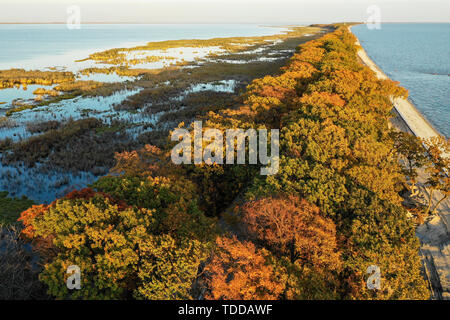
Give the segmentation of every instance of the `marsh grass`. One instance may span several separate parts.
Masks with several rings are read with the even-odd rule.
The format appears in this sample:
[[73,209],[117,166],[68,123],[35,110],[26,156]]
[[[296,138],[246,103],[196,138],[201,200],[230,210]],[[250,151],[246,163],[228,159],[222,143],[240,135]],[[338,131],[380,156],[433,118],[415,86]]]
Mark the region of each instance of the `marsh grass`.
[[[81,61],[91,60],[96,62],[115,65],[107,68],[89,68],[82,71],[85,75],[93,72],[102,73],[108,73],[113,72],[123,76],[134,76],[147,73],[149,69],[130,69],[129,66],[145,63],[149,63],[164,60],[178,60],[170,66],[174,68],[192,65],[192,63],[175,57],[157,56],[150,54],[155,51],[166,51],[170,49],[185,48],[218,48],[218,50],[212,50],[207,54],[205,58],[196,58],[197,61],[219,57],[223,58],[227,53],[231,59],[239,60],[238,56],[232,56],[231,54],[241,53],[241,59],[248,60],[253,60],[262,56],[257,54],[246,53],[276,45],[276,49],[285,48],[292,49],[296,47],[294,43],[298,44],[301,38],[306,38],[304,34],[315,34],[322,30],[320,27],[297,27],[293,26],[283,33],[269,36],[249,37],[235,37],[221,38],[172,40],[146,43],[146,45],[129,48],[116,48],[92,54],[87,58]],[[149,52],[148,56],[137,59],[129,58],[131,54],[138,51]]]
[[[104,83],[88,80],[90,81],[78,81],[61,84],[55,87],[51,94],[45,99],[37,99],[34,103],[30,103],[19,101],[15,103],[13,107],[7,110],[5,114],[8,117],[19,112],[45,106],[50,106],[65,100],[70,100],[80,96],[93,97],[106,97],[124,89],[124,85],[120,83]],[[54,92],[58,92],[58,94],[54,94]],[[132,84],[127,87],[132,87]]]
[[57,96],[59,95],[59,91],[57,90],[51,90],[43,88],[38,88],[32,93],[35,95],[44,95],[53,96]]
[[116,48],[92,54],[88,59],[97,61],[114,60],[115,58],[126,59],[127,53],[138,51],[151,51],[190,47],[191,48],[198,48],[217,47],[226,52],[238,52],[254,50],[271,41],[278,41],[293,38],[320,31],[320,27],[300,27],[292,26],[286,31],[280,34],[266,36],[246,37],[234,37],[203,39],[191,39],[173,40],[154,42],[150,42],[145,45],[131,48]]
[[91,91],[100,87],[104,84],[103,83],[95,81],[89,80],[91,81],[78,81],[67,83],[61,84],[55,87],[55,90],[67,92],[77,92],[80,94]]
[[125,132],[125,128],[130,127],[125,123],[113,122],[110,124],[106,124],[100,120],[95,118],[75,120],[70,120],[54,129],[50,129],[42,134],[30,137],[26,140],[14,143],[8,152],[3,155],[2,163],[6,165],[18,164],[22,163],[27,167],[36,167],[39,163],[40,169],[44,172],[49,172],[62,169],[68,172],[95,172],[99,174],[105,174],[114,162],[114,153],[119,151],[132,149],[136,147],[136,141],[130,139],[129,135]]
[[31,122],[27,123],[26,127],[27,131],[31,133],[31,134],[42,133],[52,130],[54,130],[58,129],[61,125],[62,124],[58,121],[54,120],[49,120],[51,121],[35,122]]
[[13,105],[15,106],[11,108],[6,111],[5,116],[9,117],[15,113],[22,112],[20,111],[30,110],[38,107],[47,106],[53,103],[57,103],[61,101],[66,100],[72,99],[80,95],[82,93],[78,92],[72,92],[74,93],[69,93],[61,94],[55,97],[52,97],[51,99],[36,101],[32,104],[28,103],[17,103]]
[[6,116],[10,116],[15,113],[18,112],[20,112],[26,110],[32,109],[36,107],[36,105],[28,104],[24,104],[17,106],[10,109],[5,112]]
[[6,137],[8,138],[0,139],[0,152],[4,152],[11,149],[13,146],[13,141],[10,137]]
[[240,101],[235,93],[208,91],[200,91],[202,92],[191,93],[186,96],[181,104],[185,107],[164,113],[159,119],[157,123],[161,126],[170,122],[174,126],[181,122],[187,123],[193,119],[206,115],[210,111],[216,112],[223,109],[235,107]]
[[1,116],[3,117],[0,117],[0,129],[7,128],[11,128],[16,126],[17,125],[14,121],[9,118],[5,116]]
[[72,72],[46,71],[27,71],[23,69],[12,69],[8,70],[0,70],[0,88],[9,88],[21,85],[25,87],[30,84],[49,85],[74,81],[75,77]]

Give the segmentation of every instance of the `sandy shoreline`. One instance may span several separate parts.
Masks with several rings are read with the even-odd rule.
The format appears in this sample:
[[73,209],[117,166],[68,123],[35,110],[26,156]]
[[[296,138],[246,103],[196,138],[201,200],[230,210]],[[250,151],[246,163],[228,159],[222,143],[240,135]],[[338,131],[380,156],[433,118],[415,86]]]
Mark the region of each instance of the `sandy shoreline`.
[[[401,98],[397,98],[392,101],[395,108],[396,113],[400,116],[408,128],[415,136],[425,139],[432,138],[430,137],[441,135],[426,119],[409,100]],[[367,65],[370,69],[374,71],[379,79],[389,79],[387,75],[378,67],[368,55],[366,51],[363,49],[358,40],[357,43],[361,48],[358,52],[359,57],[365,65]],[[351,31],[351,27],[349,27],[350,33]]]

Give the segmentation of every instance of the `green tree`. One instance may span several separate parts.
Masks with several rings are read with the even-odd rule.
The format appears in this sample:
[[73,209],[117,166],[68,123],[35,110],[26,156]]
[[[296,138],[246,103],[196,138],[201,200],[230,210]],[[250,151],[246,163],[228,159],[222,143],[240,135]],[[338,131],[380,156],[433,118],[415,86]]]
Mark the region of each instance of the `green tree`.
[[393,135],[396,149],[399,154],[403,159],[402,172],[410,180],[410,184],[406,186],[410,191],[414,191],[417,181],[418,174],[417,169],[422,167],[427,164],[428,160],[428,156],[426,155],[424,147],[421,140],[413,135],[407,133],[401,132],[394,132]]
[[[429,164],[426,169],[428,176],[426,183],[426,185],[429,189],[429,196],[427,209],[425,214],[429,213],[433,214],[442,202],[450,196],[450,179],[448,175],[450,171],[450,159],[449,155],[450,151],[450,144],[449,140],[444,138],[441,136],[436,136],[424,141],[425,142],[430,160]],[[432,206],[433,196],[437,190],[442,193],[442,197],[437,202],[434,206]]]

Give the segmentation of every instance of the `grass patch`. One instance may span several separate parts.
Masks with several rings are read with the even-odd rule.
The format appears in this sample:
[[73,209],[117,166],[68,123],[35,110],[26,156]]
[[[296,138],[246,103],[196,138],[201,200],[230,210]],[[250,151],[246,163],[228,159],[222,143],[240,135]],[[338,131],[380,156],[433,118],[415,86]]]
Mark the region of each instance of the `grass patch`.
[[0,225],[7,225],[14,224],[20,216],[20,213],[31,207],[35,203],[29,199],[24,196],[20,198],[12,198],[8,197],[9,193],[6,191],[0,191]]

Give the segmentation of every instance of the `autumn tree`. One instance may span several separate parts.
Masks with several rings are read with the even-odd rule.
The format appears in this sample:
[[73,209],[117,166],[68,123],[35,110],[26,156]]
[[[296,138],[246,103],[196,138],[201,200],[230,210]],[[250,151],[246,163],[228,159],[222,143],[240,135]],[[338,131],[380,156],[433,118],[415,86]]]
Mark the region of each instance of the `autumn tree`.
[[[254,182],[246,193],[247,198],[255,201],[262,198],[269,198],[281,193],[297,195],[318,207],[321,214],[334,220],[337,227],[336,234],[342,242],[340,246],[344,267],[339,273],[341,287],[341,297],[349,298],[402,299],[411,298],[422,299],[427,297],[427,290],[420,272],[420,263],[418,255],[418,241],[412,224],[407,218],[398,193],[402,176],[394,143],[390,133],[388,122],[391,116],[393,98],[407,96],[407,92],[394,81],[377,79],[373,72],[359,63],[356,53],[355,37],[343,27],[311,43],[299,46],[299,53],[293,56],[297,64],[301,62],[310,63],[316,68],[319,75],[306,84],[303,95],[299,91],[294,99],[296,107],[282,118],[280,168],[278,175],[266,177],[255,177]],[[389,270],[384,279],[386,291],[372,292],[366,290],[364,279],[367,266],[377,264],[384,270]],[[301,298],[305,292],[307,297],[320,297],[322,292],[308,291],[308,284],[315,283],[316,273],[310,280],[290,287],[303,288],[292,296]],[[259,234],[266,238],[267,231],[259,225]],[[294,268],[288,274],[302,274]],[[322,291],[331,293],[332,285]],[[289,278],[295,280],[307,277],[294,276]]]
[[242,220],[246,233],[254,240],[273,252],[277,258],[273,260],[278,267],[279,272],[284,275],[285,283],[285,290],[282,297],[289,299],[334,299],[338,297],[339,284],[337,278],[338,273],[341,269],[342,263],[336,237],[336,229],[332,220],[322,217],[317,207],[296,196],[279,196],[266,198],[248,202],[242,207]]
[[174,233],[185,236],[202,237],[202,239],[210,238],[215,233],[209,233],[213,228],[214,220],[206,217],[203,212],[199,209],[195,186],[189,181],[182,177],[146,176],[114,176],[110,175],[101,178],[92,185],[93,188],[109,195],[116,199],[121,199],[129,205],[144,208],[150,208],[156,210],[154,217],[160,231]]
[[269,246],[272,250],[288,257],[292,263],[297,262],[301,265],[308,265],[318,269],[338,270],[341,264],[340,255],[337,251],[336,229],[332,220],[324,218],[320,215],[319,210],[315,205],[311,205],[305,200],[295,196],[265,198],[246,203],[242,209],[242,220],[250,236],[254,239],[262,242]]
[[[189,288],[196,277],[198,268],[207,253],[206,242],[187,238],[173,234],[160,235],[156,209],[149,209],[132,207],[122,208],[111,204],[108,199],[100,195],[96,195],[89,200],[77,199],[56,201],[44,214],[33,219],[34,235],[46,238],[51,237],[56,255],[44,264],[44,269],[39,278],[48,285],[48,293],[56,297],[67,299],[122,299],[134,296],[149,299],[185,299],[190,298]],[[66,270],[71,265],[78,265],[82,273],[82,285],[80,290],[69,291],[65,284],[67,275]]]
[[[406,210],[378,197],[371,192],[355,185],[351,190],[353,195],[347,205],[347,217],[343,222],[343,227],[340,231],[345,242],[343,246],[346,256],[345,267],[342,273],[342,283],[345,287],[345,295],[352,299],[388,299],[392,300],[417,299],[429,299],[429,293],[427,285],[421,271],[421,260],[418,254],[420,243],[415,234],[415,227],[412,220],[408,219]],[[377,265],[381,271],[381,290],[369,290],[366,283],[368,277],[367,270],[370,265]]]
[[[96,182],[93,189],[85,189],[73,192],[47,206],[34,206],[22,214],[22,220],[26,226],[23,234],[35,241],[51,243],[44,260],[44,268],[39,278],[47,285],[49,294],[58,298],[71,299],[125,299],[133,297],[141,299],[192,299],[190,288],[196,277],[200,263],[206,259],[209,251],[209,244],[215,233],[214,221],[205,217],[196,204],[195,193],[182,181],[172,181],[168,178],[146,176],[107,176]],[[66,271],[69,265],[78,265],[82,273],[82,290],[69,291],[65,284],[67,275]]]
[[[426,185],[429,189],[429,194],[428,205],[426,210],[426,214],[431,213],[432,215],[442,202],[450,196],[450,179],[448,175],[450,171],[450,159],[449,155],[450,151],[450,144],[449,140],[441,136],[436,136],[424,141],[425,142],[430,160],[429,164],[426,169],[428,176],[426,183]],[[440,191],[442,195],[440,199],[432,207],[433,197],[436,191]]]
[[417,181],[418,174],[417,169],[425,165],[428,161],[428,156],[426,155],[424,147],[421,140],[413,135],[408,133],[402,132],[394,132],[393,135],[396,150],[403,159],[402,172],[405,176],[407,176],[410,182],[410,185],[407,185],[408,189],[412,192],[415,190]]
[[159,300],[173,300],[198,298],[191,295],[191,288],[198,274],[200,264],[205,261],[209,254],[208,244],[196,240],[182,239],[180,242],[168,235],[163,235],[159,236],[151,236],[147,239],[143,239],[139,244],[141,259],[141,265],[137,274],[141,284],[134,293],[134,297],[138,299]]
[[[151,210],[143,209],[137,210],[132,208],[121,210],[116,206],[110,204],[104,197],[96,196],[88,201],[80,200],[59,200],[41,216],[34,219],[33,224],[37,236],[53,238],[53,244],[57,251],[57,255],[46,264],[40,276],[41,281],[47,284],[49,293],[57,298],[70,299],[114,299],[125,298],[129,294],[127,285],[133,278],[137,268],[139,259],[139,251],[135,249],[137,242],[143,237],[147,237],[147,232],[151,230],[154,220]],[[76,265],[80,267],[82,274],[82,281],[81,290],[69,291],[65,284],[67,275],[66,270],[71,265]]]
[[206,267],[205,271],[209,274],[208,285],[210,292],[206,297],[210,299],[243,300],[269,300],[278,299],[284,290],[283,283],[281,276],[270,263],[270,256],[267,250],[261,249],[257,249],[253,243],[248,241],[241,242],[236,238],[219,237],[216,242],[217,247],[214,255]]
[[139,150],[127,151],[115,154],[116,165],[111,170],[112,173],[121,174],[128,176],[144,176],[153,175],[156,171],[160,175],[170,172],[169,170],[174,168],[170,164],[170,159],[164,151],[152,145],[146,145]]

